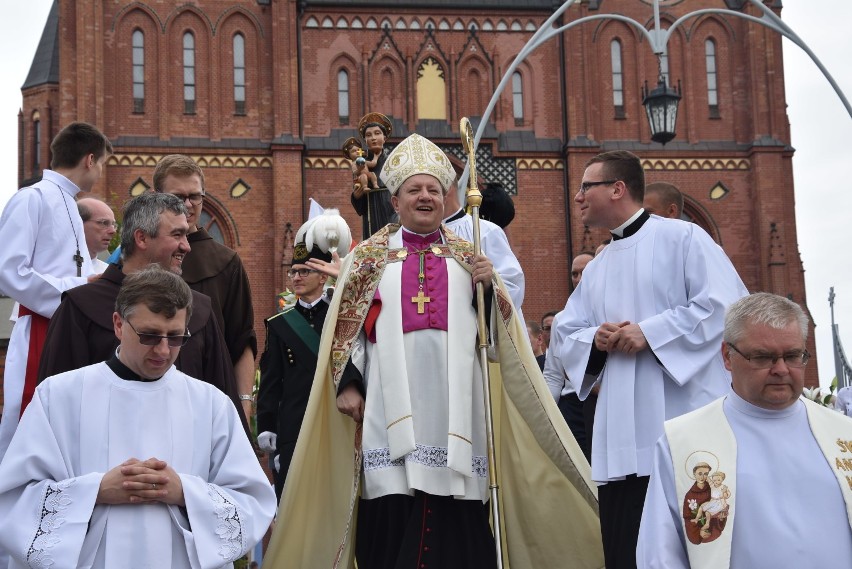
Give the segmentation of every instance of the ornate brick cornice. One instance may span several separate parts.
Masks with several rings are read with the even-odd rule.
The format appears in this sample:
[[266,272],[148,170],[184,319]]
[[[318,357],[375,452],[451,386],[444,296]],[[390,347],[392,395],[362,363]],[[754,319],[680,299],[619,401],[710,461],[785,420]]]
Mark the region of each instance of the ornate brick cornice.
[[644,169],[650,171],[698,171],[721,170],[734,170],[745,171],[750,170],[750,160],[746,158],[742,158],[725,157],[723,158],[666,158],[644,159],[641,161]]
[[[201,168],[272,168],[272,160],[268,157],[246,156],[238,155],[232,156],[210,155],[196,155],[191,157]],[[144,154],[113,154],[108,158],[107,165],[122,167],[153,167],[166,155]]]
[[539,158],[518,158],[516,161],[516,168],[519,170],[564,170],[565,167],[563,159]]
[[350,162],[346,158],[340,157],[326,157],[309,157],[304,159],[304,167],[307,169],[350,169]]

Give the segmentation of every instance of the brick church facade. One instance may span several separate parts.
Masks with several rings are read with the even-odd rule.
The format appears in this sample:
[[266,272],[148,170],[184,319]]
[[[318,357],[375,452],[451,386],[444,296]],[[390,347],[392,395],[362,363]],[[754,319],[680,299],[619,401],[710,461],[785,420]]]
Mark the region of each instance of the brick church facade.
[[[19,180],[22,185],[37,179],[49,162],[49,141],[62,126],[77,119],[97,124],[111,140],[116,151],[94,193],[118,209],[126,199],[150,187],[153,167],[162,155],[185,152],[204,167],[206,179],[205,222],[222,241],[239,252],[252,280],[258,333],[263,338],[262,320],[276,311],[275,295],[286,287],[293,235],[307,215],[310,197],[325,207],[338,207],[358,237],[361,224],[349,202],[350,172],[339,148],[367,111],[383,112],[394,122],[391,146],[414,131],[430,137],[459,164],[464,164],[457,124],[468,115],[476,125],[503,74],[523,46],[560,3],[549,0],[397,0],[391,1],[303,0],[62,0],[55,2],[25,85],[19,131]],[[658,64],[645,39],[628,25],[611,19],[586,23],[541,46],[519,68],[492,114],[477,154],[480,181],[501,181],[513,196],[517,216],[506,231],[526,275],[525,317],[537,319],[544,311],[562,308],[569,293],[570,260],[579,251],[593,249],[606,235],[583,227],[571,202],[589,157],[604,150],[628,149],[643,158],[648,182],[665,181],[676,185],[686,194],[686,216],[704,227],[730,256],[749,289],[779,293],[807,307],[803,271],[797,245],[790,131],[786,111],[781,35],[741,19],[711,15],[688,21],[671,37],[664,72],[683,92],[675,140],[664,146],[652,142],[642,102],[642,84],[656,85]],[[653,26],[651,0],[585,0],[565,11],[562,24],[594,14],[619,13]],[[758,12],[742,0],[665,0],[660,4],[664,28],[689,11],[709,7]],[[807,383],[817,384],[816,361],[812,360]],[[767,1],[780,14],[780,0]]]

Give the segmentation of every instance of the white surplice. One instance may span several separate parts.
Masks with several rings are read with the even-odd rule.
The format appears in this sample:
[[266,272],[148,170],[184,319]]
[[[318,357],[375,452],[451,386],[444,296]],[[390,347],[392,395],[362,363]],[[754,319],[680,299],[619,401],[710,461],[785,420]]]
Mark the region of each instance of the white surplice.
[[[597,379],[601,379],[593,439],[592,478],[601,484],[631,474],[650,475],[654,443],[662,435],[664,420],[689,412],[725,394],[731,379],[722,362],[721,346],[725,309],[748,292],[724,252],[697,224],[651,216],[636,234],[613,242],[588,264],[579,285],[553,324],[549,354],[557,356],[581,400],[586,398]],[[605,322],[618,323],[624,321],[638,323],[650,347],[633,356],[618,352],[608,353],[603,371],[597,376],[585,374],[597,328]]]
[[[852,530],[837,479],[812,433],[803,402],[799,401],[787,409],[776,411],[757,408],[730,391],[723,405],[723,410],[736,439],[736,462],[737,488],[735,517],[723,531],[732,531],[731,569],[849,567],[852,563]],[[640,569],[688,569],[690,565],[687,557],[682,514],[684,496],[676,496],[672,456],[667,439],[664,435],[656,444],[653,470],[642,516],[637,553],[637,564]],[[700,424],[695,429],[714,429],[714,424]]]
[[[10,567],[181,568],[226,568],[263,538],[276,509],[276,497],[254,454],[232,402],[215,388],[171,368],[165,376],[153,382],[129,381],[117,377],[104,362],[49,378],[38,387],[0,468],[0,543],[13,557]],[[120,505],[97,505],[95,501],[103,474],[131,457],[143,460],[154,457],[165,461],[180,475],[186,507],[155,503]]]
[[[505,232],[497,225],[487,220],[480,219],[480,235],[483,254],[491,260],[494,269],[501,277],[516,309],[520,316],[525,290],[525,277],[522,269],[512,250]],[[458,219],[444,223],[448,228],[462,238],[473,243],[473,219],[468,213]]]
[[[93,265],[87,251],[83,226],[75,201],[80,189],[67,178],[51,170],[44,170],[42,181],[33,186],[21,189],[11,197],[0,218],[0,291],[38,314],[50,318],[59,305],[62,292],[86,282],[86,276],[93,274]],[[31,317],[27,315],[16,319],[9,342],[3,385],[4,397],[3,419],[0,423],[0,461],[4,455],[17,425],[20,412],[29,345]],[[73,256],[79,249],[82,259],[81,277],[77,277],[77,266]],[[17,304],[13,312],[13,321],[17,315]]]

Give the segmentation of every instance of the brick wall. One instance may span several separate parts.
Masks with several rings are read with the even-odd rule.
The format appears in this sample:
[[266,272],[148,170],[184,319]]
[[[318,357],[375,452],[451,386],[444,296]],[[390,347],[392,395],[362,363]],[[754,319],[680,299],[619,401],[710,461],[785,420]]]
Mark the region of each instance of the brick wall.
[[[533,33],[523,28],[542,23],[549,13],[518,9],[503,13],[456,8],[446,13],[397,5],[391,15],[376,6],[306,6],[300,15],[296,1],[260,5],[254,0],[217,0],[188,4],[176,0],[122,1],[81,0],[60,3],[60,88],[33,88],[24,94],[24,120],[36,109],[50,110],[52,133],[74,118],[96,122],[120,146],[95,193],[117,206],[125,201],[136,178],[149,181],[155,158],[174,151],[204,158],[211,211],[244,261],[253,284],[258,335],[263,339],[262,318],[275,312],[274,294],[286,287],[287,237],[303,223],[309,196],[327,207],[339,207],[357,236],[361,226],[349,203],[349,174],[335,147],[320,148],[322,139],[351,134],[363,112],[380,111],[393,116],[411,132],[417,128],[416,71],[426,56],[438,60],[445,70],[447,123],[457,132],[458,118],[484,106],[506,69]],[[506,231],[528,278],[524,314],[531,319],[566,303],[570,258],[604,238],[603,231],[587,231],[575,218],[572,202],[586,159],[603,150],[627,147],[648,161],[647,180],[678,184],[732,259],[749,289],[777,292],[806,305],[802,264],[797,251],[790,141],[785,109],[780,37],[737,19],[706,17],[675,33],[669,46],[670,77],[684,88],[676,140],[665,147],[651,143],[641,98],[642,82],[656,83],[657,64],[644,39],[623,24],[614,21],[581,26],[542,46],[520,67],[524,88],[524,118],[514,120],[510,86],[491,117],[500,139],[484,138],[494,157],[515,160],[516,219]],[[132,112],[130,34],[137,28],[146,34],[145,113]],[[182,36],[188,31],[195,37],[197,113],[183,113]],[[237,32],[246,38],[246,114],[234,114],[232,41]],[[625,97],[623,118],[613,111],[610,46],[613,39],[621,43]],[[718,118],[708,107],[705,40],[715,41],[719,88]],[[652,15],[646,3],[609,0],[603,8],[645,21]],[[343,68],[350,74],[349,117],[342,121],[338,115],[337,72]],[[666,7],[663,20],[706,6],[726,7],[722,0],[686,0]],[[598,12],[584,2],[565,13],[565,22]],[[231,197],[228,189],[240,178],[252,188],[240,198]],[[710,200],[710,189],[720,182],[731,191],[721,200]],[[510,146],[510,132],[527,136],[523,145]],[[808,382],[817,381],[815,362],[808,370]],[[436,141],[459,145],[457,134]],[[379,29],[386,17],[393,31]],[[479,30],[474,36],[466,29],[473,23]]]

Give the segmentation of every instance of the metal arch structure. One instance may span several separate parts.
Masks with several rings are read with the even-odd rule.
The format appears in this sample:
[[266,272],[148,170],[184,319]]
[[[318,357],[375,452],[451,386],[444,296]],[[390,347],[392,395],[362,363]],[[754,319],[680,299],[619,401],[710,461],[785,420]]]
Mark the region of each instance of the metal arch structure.
[[837,389],[852,386],[852,369],[846,356],[840,339],[839,330],[839,325],[835,323],[834,314],[834,300],[835,298],[834,287],[830,287],[829,298],[831,317],[832,342],[834,351],[835,369],[835,378],[837,382]]
[[[712,8],[696,10],[680,17],[668,29],[661,29],[660,22],[659,0],[653,0],[654,28],[650,30],[634,19],[618,14],[600,14],[584,17],[557,28],[553,27],[555,21],[573,4],[580,0],[567,0],[544,22],[518,54],[502,77],[483,114],[474,137],[473,149],[475,153],[491,115],[499,99],[512,76],[523,61],[538,47],[552,38],[578,25],[597,20],[617,20],[633,26],[648,40],[654,54],[659,55],[665,54],[668,41],[673,31],[690,19],[710,14],[721,14],[740,18],[766,27],[780,34],[794,43],[808,55],[828,81],[852,118],[852,106],[841,89],[827,69],[801,38],[776,14],[759,0],[747,0],[762,12],[763,16],[757,17],[732,10]],[[469,173],[467,165],[458,183],[459,199],[463,204]]]

